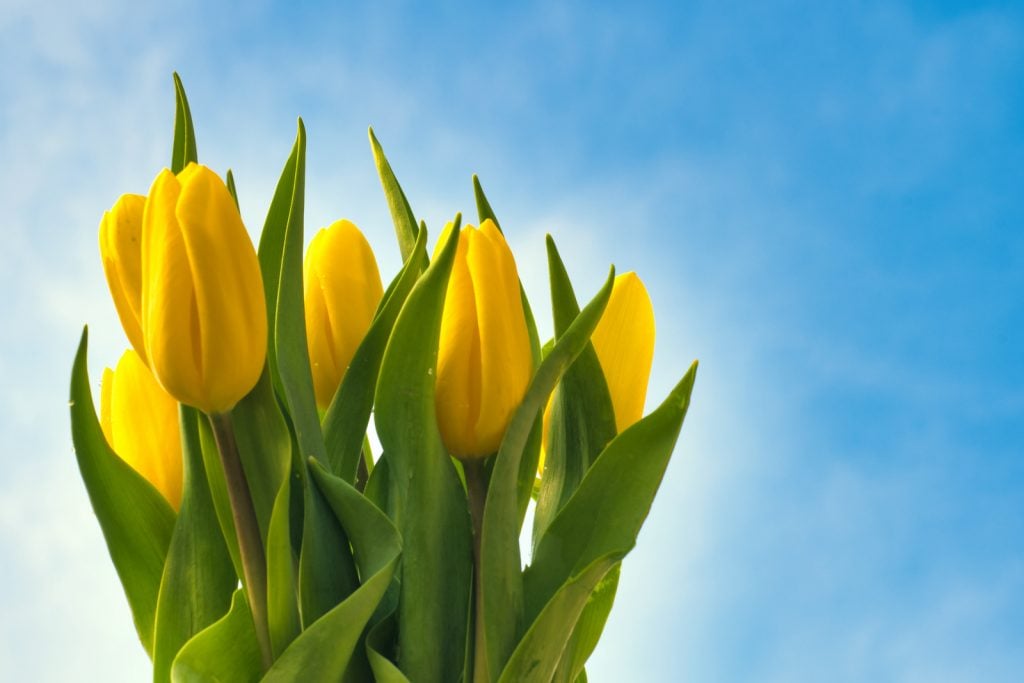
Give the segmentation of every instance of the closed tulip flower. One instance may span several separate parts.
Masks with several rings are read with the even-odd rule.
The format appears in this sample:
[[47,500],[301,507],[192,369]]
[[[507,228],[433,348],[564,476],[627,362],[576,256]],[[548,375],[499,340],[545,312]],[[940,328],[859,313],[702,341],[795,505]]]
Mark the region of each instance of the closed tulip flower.
[[105,275],[119,317],[129,341],[142,358],[146,359],[141,323],[141,234],[143,211],[146,198],[140,195],[126,194],[121,196],[110,210],[104,213],[100,224],[99,239],[101,256]]
[[254,387],[262,371],[266,357],[267,323],[262,279],[256,254],[233,199],[222,180],[207,167],[191,163],[177,176],[165,168],[154,181],[145,205],[142,234],[142,328],[150,367],[164,388],[179,401],[213,414],[227,412]]
[[[608,304],[591,338],[606,381],[613,407],[617,432],[621,432],[642,418],[653,356],[655,329],[653,308],[647,290],[634,271],[616,276]],[[552,406],[550,400],[544,412],[542,444],[547,445]],[[543,473],[546,447],[542,447],[538,467],[538,474]]]
[[105,369],[102,377],[100,422],[104,434],[113,451],[156,488],[176,510],[180,506],[183,471],[177,402],[162,389],[137,353],[129,349],[122,356],[115,370]]
[[330,404],[358,346],[367,332],[383,294],[381,279],[374,255],[366,239],[354,224],[346,220],[339,220],[316,234],[309,246],[304,263],[304,298],[307,339],[316,399],[319,408],[326,409]]
[[[450,454],[463,459],[480,458],[496,452],[512,415],[524,397],[532,372],[532,359],[517,270],[512,254],[504,238],[492,221],[486,220],[478,229],[468,225],[462,230],[444,304],[437,366],[436,405],[439,429]],[[450,225],[438,243],[444,243]]]

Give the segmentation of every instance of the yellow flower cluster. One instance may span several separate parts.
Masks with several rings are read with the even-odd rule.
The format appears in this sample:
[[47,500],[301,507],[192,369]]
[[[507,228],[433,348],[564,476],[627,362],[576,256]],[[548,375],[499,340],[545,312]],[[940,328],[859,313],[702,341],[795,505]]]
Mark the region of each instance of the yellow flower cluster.
[[[181,450],[176,401],[212,414],[229,412],[257,383],[267,358],[267,314],[258,259],[237,207],[224,182],[207,167],[192,163],[177,175],[166,169],[156,177],[147,196],[123,195],[103,217],[98,238],[105,274],[121,323],[132,346],[113,370],[105,370],[102,389],[102,425],[111,447],[177,507],[181,494]],[[436,407],[439,431],[450,454],[463,459],[477,459],[496,453],[514,410],[523,399],[534,369],[516,264],[506,240],[493,221],[486,220],[478,227],[462,228],[444,306],[436,372]],[[367,240],[353,223],[343,219],[316,233],[304,261],[305,320],[313,385],[318,408],[326,410],[374,317],[384,293],[376,260]],[[617,277],[608,308],[592,339],[606,377],[620,432],[642,415],[653,350],[654,322],[649,296],[635,272]],[[453,228],[449,223],[438,243],[442,243]]]

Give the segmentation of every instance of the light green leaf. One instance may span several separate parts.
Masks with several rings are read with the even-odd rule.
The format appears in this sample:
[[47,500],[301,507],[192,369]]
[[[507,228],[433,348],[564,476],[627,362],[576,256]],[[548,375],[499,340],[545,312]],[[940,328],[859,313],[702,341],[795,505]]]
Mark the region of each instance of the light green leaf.
[[229,608],[237,577],[218,524],[205,474],[198,427],[199,415],[195,409],[181,406],[180,418],[184,463],[183,495],[164,568],[157,606],[154,643],[154,681],[169,681],[172,663],[180,648],[197,633],[225,615]]
[[499,683],[516,683],[520,681],[551,681],[573,628],[585,606],[589,597],[603,577],[620,561],[624,553],[613,553],[596,559],[575,576],[566,581],[546,604],[514,651],[499,679]]
[[410,683],[408,679],[394,663],[390,657],[396,637],[396,613],[392,612],[370,629],[366,643],[366,648],[375,681],[379,683]]
[[222,618],[202,631],[186,643],[174,660],[171,672],[171,680],[175,683],[256,683],[261,677],[260,663],[261,655],[254,629],[252,616],[242,589],[237,589],[233,595],[229,612]]
[[675,445],[689,404],[697,367],[695,362],[684,377],[656,410],[618,435],[605,449],[587,473],[577,490],[555,518],[539,542],[531,565],[524,574],[527,621],[532,620],[565,582],[595,560],[610,553],[625,553],[632,547],[650,508]]
[[244,577],[232,511],[224,473],[221,464],[219,452],[208,420],[200,418],[197,422],[205,473],[218,523],[235,571],[235,576],[244,582]]
[[191,162],[198,162],[195,134],[191,113],[183,85],[179,75],[175,72],[173,76],[176,97],[175,120],[171,167],[171,171],[176,174],[183,170]]
[[161,578],[175,522],[175,513],[159,491],[114,453],[108,445],[97,418],[90,388],[87,364],[88,329],[84,328],[73,366],[69,401],[73,442],[79,469],[114,565],[128,600],[137,632],[144,648],[152,657],[154,621]]
[[[417,238],[417,222],[405,194],[398,182],[380,144],[377,139],[371,126],[368,132],[371,147],[386,199],[394,224],[396,236],[400,249],[402,261],[407,262],[414,249]],[[426,254],[423,258],[423,267],[426,267]]]
[[290,509],[290,479],[285,478],[274,505],[273,513],[266,544],[267,578],[267,611],[270,637],[274,658],[279,657],[301,631],[296,591],[295,562],[290,535],[289,513]]
[[465,492],[438,433],[434,399],[436,362],[443,304],[458,242],[459,215],[455,227],[439,254],[412,290],[397,320],[383,360],[376,396],[376,425],[388,464],[389,510],[404,539],[401,579],[399,646],[401,670],[416,683],[457,680],[462,672],[466,633],[466,616],[471,586],[471,531]]
[[493,467],[484,513],[481,554],[483,614],[485,623],[488,680],[494,680],[512,652],[523,624],[523,588],[518,537],[520,528],[518,513],[521,464],[529,436],[554,387],[568,367],[585,346],[609,299],[614,278],[614,269],[610,270],[607,282],[558,341],[536,371],[524,398],[514,415],[506,432]]
[[351,483],[355,481],[358,462],[362,450],[384,352],[396,320],[408,295],[418,278],[426,257],[426,230],[420,229],[412,253],[386,294],[366,335],[358,347],[322,423],[328,462],[332,472],[341,476]]
[[347,482],[331,474],[312,459],[309,466],[313,482],[328,503],[351,540],[360,573],[364,578],[362,585],[340,604],[309,625],[274,664],[263,681],[340,680],[349,665],[366,626],[389,586],[401,554],[401,538],[389,518]]
[[[535,511],[533,532],[534,548],[547,526],[576,489],[590,465],[616,433],[614,409],[601,366],[592,344],[588,342],[583,350],[565,373],[553,395],[545,464]],[[579,307],[568,275],[552,238],[548,235],[547,242],[555,339],[562,335],[579,313]]]
[[308,627],[353,592],[359,584],[356,568],[350,549],[349,539],[317,487],[309,485],[307,473],[307,484],[304,489],[304,526],[301,547],[299,574],[299,594],[302,625]]
[[553,679],[554,683],[578,681],[585,678],[584,666],[597,645],[613,605],[619,580],[621,567],[621,563],[614,566],[599,583],[589,598],[568,642]]

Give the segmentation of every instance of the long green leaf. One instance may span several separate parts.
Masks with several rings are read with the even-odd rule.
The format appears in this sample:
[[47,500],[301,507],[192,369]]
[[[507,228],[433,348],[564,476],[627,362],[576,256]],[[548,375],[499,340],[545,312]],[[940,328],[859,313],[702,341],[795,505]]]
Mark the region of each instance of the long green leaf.
[[359,584],[355,563],[350,548],[349,539],[317,487],[309,485],[307,473],[307,484],[304,488],[303,533],[301,547],[299,574],[299,594],[302,623],[307,628],[353,592]]
[[426,254],[426,230],[420,229],[413,251],[388,292],[363,340],[358,347],[322,423],[328,463],[332,472],[341,476],[351,483],[355,481],[356,473],[371,412],[381,364],[386,346],[400,311],[419,276]]
[[378,683],[410,683],[408,679],[394,663],[390,657],[396,637],[396,612],[392,611],[382,620],[370,629],[366,643],[366,648],[374,679]]
[[485,627],[488,680],[494,680],[514,648],[523,622],[523,589],[518,538],[520,527],[518,514],[521,461],[531,432],[554,387],[568,367],[585,346],[609,299],[614,278],[613,267],[605,284],[558,341],[536,371],[524,398],[514,415],[506,432],[495,461],[484,511],[481,555],[483,612]]
[[[535,511],[533,532],[534,548],[550,522],[576,489],[590,465],[616,433],[615,417],[611,399],[599,360],[592,344],[588,342],[583,350],[565,373],[554,393],[546,450],[545,469]],[[579,306],[565,267],[552,238],[548,235],[547,246],[555,339],[560,337],[579,314]]]
[[254,629],[252,616],[242,589],[237,589],[233,595],[229,612],[222,618],[202,631],[185,644],[174,661],[171,672],[171,680],[175,683],[254,683],[261,678],[260,662],[261,656]]
[[599,557],[616,552],[624,553],[631,548],[648,513],[677,440],[689,403],[697,368],[696,362],[656,410],[618,435],[606,448],[587,473],[576,492],[552,522],[539,542],[531,565],[524,574],[527,600],[526,611],[528,622],[537,615],[562,584]]
[[389,467],[389,511],[404,539],[401,579],[399,646],[401,671],[416,682],[455,681],[462,673],[466,633],[466,617],[471,585],[471,529],[464,490],[439,435],[434,401],[436,361],[443,305],[458,242],[459,217],[442,250],[412,290],[400,314],[385,353],[376,395],[376,425]]
[[597,645],[613,605],[621,570],[621,562],[612,568],[602,579],[589,597],[573,631],[554,676],[553,683],[572,683],[579,680],[581,676],[585,676],[584,666]]
[[322,680],[340,680],[348,667],[365,628],[385,593],[397,566],[401,552],[401,538],[389,518],[347,482],[331,474],[313,460],[309,465],[313,482],[328,503],[351,540],[360,573],[364,578],[362,585],[346,599],[308,627],[292,644],[274,664],[264,681]]
[[290,509],[290,479],[285,478],[275,502],[266,545],[267,579],[267,613],[271,644],[275,659],[285,650],[301,631],[296,591],[295,562],[290,535],[289,513]]
[[173,76],[176,97],[175,120],[172,153],[171,171],[176,174],[183,170],[189,162],[198,162],[195,134],[191,113],[183,85],[179,75],[175,72]]
[[[399,183],[371,127],[368,132],[372,151],[385,196],[393,221],[397,240],[399,245],[402,261],[407,262],[414,249],[417,238],[417,221],[406,196]],[[423,266],[425,269],[427,258],[424,253],[423,260]]]
[[620,561],[624,553],[613,553],[596,559],[576,575],[567,580],[546,604],[514,651],[499,679],[499,683],[516,683],[520,681],[551,681],[571,633],[590,596],[604,576]]
[[198,427],[198,412],[194,409],[183,406],[179,409],[184,462],[183,496],[165,563],[156,612],[154,644],[154,681],[169,681],[173,661],[181,647],[197,633],[225,615],[229,608],[237,577],[218,524],[205,474]]
[[80,472],[109,551],[111,558],[128,600],[137,632],[144,648],[152,657],[154,623],[160,582],[175,522],[175,513],[159,491],[114,453],[108,445],[97,418],[90,388],[87,364],[88,329],[84,328],[73,366],[69,399],[73,443]]
[[244,575],[231,506],[225,478],[215,440],[208,420],[200,418],[197,422],[205,473],[218,523],[235,571],[236,578],[244,582]]

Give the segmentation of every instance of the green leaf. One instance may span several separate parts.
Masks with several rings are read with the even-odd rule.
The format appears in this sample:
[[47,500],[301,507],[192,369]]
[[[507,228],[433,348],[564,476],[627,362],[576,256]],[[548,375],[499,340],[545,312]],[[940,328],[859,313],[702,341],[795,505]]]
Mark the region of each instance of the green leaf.
[[[542,423],[539,416],[529,435],[521,461],[518,488],[519,514],[519,524],[521,528],[533,492],[541,445],[542,433]],[[543,359],[534,315],[524,288],[520,282],[521,299],[528,331],[534,371]],[[498,229],[503,232],[499,222],[485,194],[478,177],[474,174],[472,179],[479,220],[481,224],[486,220],[491,219]]]
[[347,535],[317,488],[308,484],[304,488],[303,532],[300,557],[299,580],[299,594],[302,625],[307,628],[353,592],[358,587],[359,582]]
[[166,556],[175,524],[175,513],[159,491],[114,453],[108,445],[97,418],[90,388],[87,364],[88,329],[84,328],[73,366],[69,400],[73,443],[80,472],[116,571],[126,594],[138,635],[146,651],[152,656],[154,623],[158,594]]
[[[292,465],[292,441],[290,432],[273,389],[269,367],[266,365],[255,387],[232,409],[231,418],[234,425],[239,454],[255,509],[262,540],[266,542],[275,503],[285,479],[289,477]],[[219,465],[219,457],[215,449],[213,461]],[[230,518],[230,506],[225,510]]]
[[[616,433],[614,409],[601,366],[592,343],[588,342],[583,350],[566,372],[553,395],[545,464],[535,511],[533,534],[534,548],[547,526],[576,489],[590,465]],[[579,313],[579,306],[565,267],[552,238],[548,235],[547,242],[555,339],[559,339]]]
[[281,177],[264,226],[258,253],[266,292],[270,335],[268,356],[275,387],[283,398],[303,458],[311,456],[325,462],[326,454],[313,389],[305,326],[303,282],[303,255],[304,189],[306,137],[303,123],[300,117],[295,145]]
[[411,255],[389,289],[365,336],[356,350],[322,423],[328,464],[332,472],[341,476],[351,483],[355,481],[357,467],[362,450],[384,352],[396,320],[412,288],[418,279],[426,256],[426,229],[420,229]]
[[232,597],[230,610],[224,617],[202,631],[185,644],[174,661],[171,672],[171,680],[175,683],[255,683],[261,676],[260,662],[261,658],[260,650],[254,629],[252,616],[242,589],[237,589]]
[[523,619],[523,588],[518,537],[520,526],[518,516],[521,462],[532,430],[554,387],[568,367],[584,348],[609,299],[614,278],[614,267],[603,287],[561,337],[536,371],[525,396],[510,422],[495,461],[484,511],[481,555],[483,612],[485,623],[488,680],[493,680],[515,647]]
[[612,568],[602,579],[589,597],[563,653],[561,661],[552,680],[556,683],[560,682],[571,683],[585,677],[584,665],[596,647],[604,628],[614,602],[620,575],[621,562]]
[[523,573],[527,599],[526,612],[528,622],[540,612],[562,584],[598,558],[611,553],[625,553],[631,548],[648,513],[675,445],[689,404],[697,367],[695,362],[684,377],[656,410],[618,435],[606,448],[588,472],[575,493],[552,522],[539,542],[531,566]]
[[331,474],[312,459],[309,466],[313,482],[328,503],[351,540],[360,573],[364,578],[363,584],[346,599],[308,627],[277,660],[265,678],[265,682],[307,680],[314,672],[316,680],[340,680],[350,662],[366,626],[389,586],[401,554],[401,538],[389,518],[346,481]]
[[408,679],[389,657],[396,638],[396,614],[393,610],[381,621],[370,629],[366,643],[367,653],[375,681],[379,683],[410,683]]
[[464,489],[439,435],[434,400],[436,362],[442,312],[457,245],[460,216],[456,216],[454,229],[438,255],[411,292],[397,320],[383,360],[376,396],[376,425],[389,469],[389,511],[404,539],[401,582],[399,645],[401,671],[415,682],[456,681],[462,672],[466,634],[466,617],[471,586],[471,529]]
[[228,168],[225,180],[227,188],[232,197],[237,208],[240,208],[236,186],[232,170]]
[[267,577],[267,614],[270,637],[274,658],[279,657],[301,631],[296,592],[295,563],[290,535],[290,479],[285,478],[275,502],[266,545]]
[[180,648],[197,633],[225,615],[229,608],[237,577],[218,524],[205,474],[198,427],[198,412],[194,409],[183,406],[179,409],[184,458],[183,496],[165,563],[156,612],[154,646],[154,681],[169,681],[173,661]]
[[389,492],[391,485],[389,481],[388,462],[386,454],[382,454],[371,471],[364,491],[364,495],[379,508],[386,511],[392,509],[389,500]]
[[191,162],[198,162],[195,134],[191,113],[183,85],[179,75],[175,72],[173,76],[176,97],[174,133],[172,154],[171,171],[176,174],[180,172]]
[[221,464],[219,452],[208,419],[199,419],[197,423],[205,474],[209,488],[214,509],[236,576],[241,581],[244,577],[232,510],[224,473]]
[[551,681],[573,628],[585,606],[589,597],[603,577],[620,561],[624,553],[613,553],[596,559],[576,575],[567,580],[546,604],[514,651],[499,679],[499,683],[515,683],[519,681]]
[[[398,182],[380,144],[377,139],[371,126],[368,133],[372,151],[385,196],[394,224],[396,236],[403,262],[407,262],[414,249],[417,238],[417,221],[405,194]],[[424,253],[422,267],[426,267],[427,258]]]

